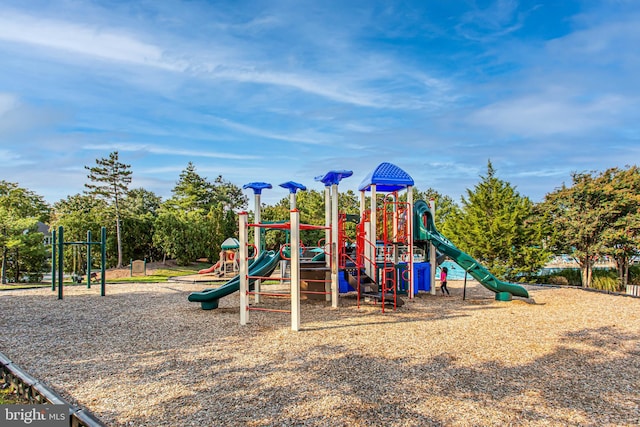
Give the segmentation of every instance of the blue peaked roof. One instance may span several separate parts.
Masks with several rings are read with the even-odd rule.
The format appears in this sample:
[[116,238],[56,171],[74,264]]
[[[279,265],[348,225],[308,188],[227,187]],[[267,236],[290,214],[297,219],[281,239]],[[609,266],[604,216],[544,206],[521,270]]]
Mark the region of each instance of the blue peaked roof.
[[383,192],[392,192],[401,190],[414,185],[414,180],[410,175],[396,165],[385,162],[378,166],[364,178],[359,187],[359,191],[369,191],[372,185],[376,184],[376,191]]

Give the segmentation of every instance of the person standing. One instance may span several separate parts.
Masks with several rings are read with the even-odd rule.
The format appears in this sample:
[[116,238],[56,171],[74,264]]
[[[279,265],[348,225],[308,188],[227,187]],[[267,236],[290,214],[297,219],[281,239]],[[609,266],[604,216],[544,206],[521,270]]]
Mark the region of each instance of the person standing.
[[450,296],[450,293],[447,287],[447,280],[448,268],[446,267],[442,267],[441,270],[440,278],[441,286],[441,290],[444,297],[446,291],[446,296]]

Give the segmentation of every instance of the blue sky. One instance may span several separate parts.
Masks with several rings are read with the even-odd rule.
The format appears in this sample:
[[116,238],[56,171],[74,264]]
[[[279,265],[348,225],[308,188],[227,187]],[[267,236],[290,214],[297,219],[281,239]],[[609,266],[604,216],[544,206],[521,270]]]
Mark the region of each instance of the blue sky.
[[116,150],[133,171],[132,188],[143,187],[166,198],[190,160],[199,174],[213,181],[218,175],[240,186],[251,181],[270,181],[275,187],[262,197],[268,204],[288,196],[277,184],[291,180],[322,190],[312,178],[333,169],[353,169],[354,175],[342,182],[341,189],[356,189],[361,180],[381,162],[393,162],[411,175],[420,189],[433,188],[457,200],[478,182],[490,158],[499,178],[514,184],[520,193],[537,201],[570,179],[571,173],[636,164],[640,153],[640,2],[634,0],[534,1],[500,0],[324,1],[156,1],[4,0],[0,7],[0,178],[33,190],[51,203],[84,190],[86,166]]

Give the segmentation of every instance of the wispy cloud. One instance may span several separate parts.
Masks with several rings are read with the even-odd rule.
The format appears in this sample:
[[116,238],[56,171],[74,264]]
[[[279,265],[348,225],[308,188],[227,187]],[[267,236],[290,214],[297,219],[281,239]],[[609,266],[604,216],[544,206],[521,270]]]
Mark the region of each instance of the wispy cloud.
[[528,137],[560,134],[583,135],[605,126],[611,126],[616,122],[617,112],[623,110],[627,104],[626,100],[617,96],[602,96],[595,99],[584,100],[579,97],[572,98],[563,93],[546,93],[508,99],[486,106],[471,114],[469,122],[482,127],[491,128],[503,134],[524,136]]
[[543,178],[563,176],[567,174],[567,168],[559,168],[557,169],[540,169],[524,171],[517,172],[512,174],[513,176],[524,177],[531,178],[529,177],[538,178]]
[[[420,105],[407,96],[399,99],[375,88],[375,81],[382,79],[389,79],[403,85],[430,91],[437,87],[442,88],[442,82],[421,72],[414,76],[404,67],[401,72],[393,57],[377,55],[371,58],[358,56],[356,52],[349,50],[340,53],[341,57],[349,61],[350,67],[341,65],[330,73],[318,73],[299,63],[294,71],[282,69],[282,64],[278,58],[267,60],[252,58],[255,48],[244,41],[227,35],[221,39],[227,44],[209,42],[205,45],[197,40],[191,42],[173,34],[158,39],[158,34],[148,33],[87,22],[81,24],[71,21],[49,19],[7,10],[0,12],[0,39],[7,42],[26,44],[44,49],[51,55],[57,51],[59,61],[79,61],[75,55],[79,55],[128,66],[142,66],[208,80],[212,82],[223,81],[270,86],[290,89],[336,102],[370,108],[414,108]],[[247,25],[264,25],[276,19],[266,18]],[[168,39],[173,41],[171,45],[166,44]]]
[[61,50],[70,53],[90,56],[106,60],[156,67],[176,71],[184,70],[185,64],[167,61],[163,54],[163,49],[153,44],[143,42],[134,36],[123,31],[42,18],[4,11],[0,16],[0,39],[13,42],[28,44],[45,48]]
[[303,134],[298,132],[286,133],[278,133],[254,126],[247,125],[223,118],[210,116],[212,122],[216,123],[229,129],[248,135],[257,136],[261,138],[314,145],[318,144],[329,143],[328,139],[334,137],[325,136],[309,131]]
[[139,144],[115,143],[113,144],[100,144],[86,145],[82,147],[83,150],[98,151],[111,151],[134,152],[144,152],[161,155],[172,156],[181,156],[195,158],[210,158],[234,160],[252,160],[260,158],[260,156],[245,154],[238,154],[217,152],[202,150],[190,150],[178,148],[170,148],[149,144]]
[[521,28],[523,24],[523,17],[522,13],[518,11],[519,2],[515,0],[498,0],[491,3],[487,8],[475,8],[463,15],[460,22],[456,28],[460,34],[467,38],[479,41],[486,41],[507,35]]
[[298,73],[284,72],[249,64],[243,61],[232,61],[232,58],[220,59],[211,64],[210,60],[211,54],[194,48],[179,57],[171,57],[168,49],[156,44],[142,41],[139,36],[122,30],[42,18],[16,13],[3,11],[0,15],[0,40],[31,45],[130,65],[145,66],[181,73],[185,72],[204,78],[230,80],[238,82],[272,85],[291,88],[339,102],[371,107],[378,106],[380,102],[367,93],[360,93],[329,80],[320,78],[310,78]]
[[335,101],[359,106],[370,107],[389,107],[389,102],[385,98],[377,94],[370,92],[358,92],[347,86],[340,86],[339,82],[325,78],[310,78],[297,73],[290,73],[267,70],[234,69],[230,70],[222,70],[212,73],[210,77],[215,78],[221,78],[248,83],[255,83],[287,87]]

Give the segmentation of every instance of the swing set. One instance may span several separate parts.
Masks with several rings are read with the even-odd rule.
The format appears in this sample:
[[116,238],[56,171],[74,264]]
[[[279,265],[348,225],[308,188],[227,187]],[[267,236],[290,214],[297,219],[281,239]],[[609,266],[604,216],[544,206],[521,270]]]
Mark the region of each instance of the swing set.
[[56,281],[58,285],[58,299],[63,299],[64,254],[65,244],[74,248],[74,256],[73,260],[74,264],[74,282],[81,283],[83,277],[77,274],[79,265],[80,252],[81,246],[86,246],[87,254],[87,259],[86,280],[87,288],[91,288],[91,279],[98,276],[91,271],[92,261],[92,245],[98,245],[100,249],[101,265],[100,274],[101,288],[101,296],[105,296],[105,277],[106,255],[106,227],[101,227],[101,237],[100,241],[92,241],[92,235],[91,230],[87,230],[87,241],[64,242],[64,230],[62,226],[52,232],[52,291],[56,291]]

